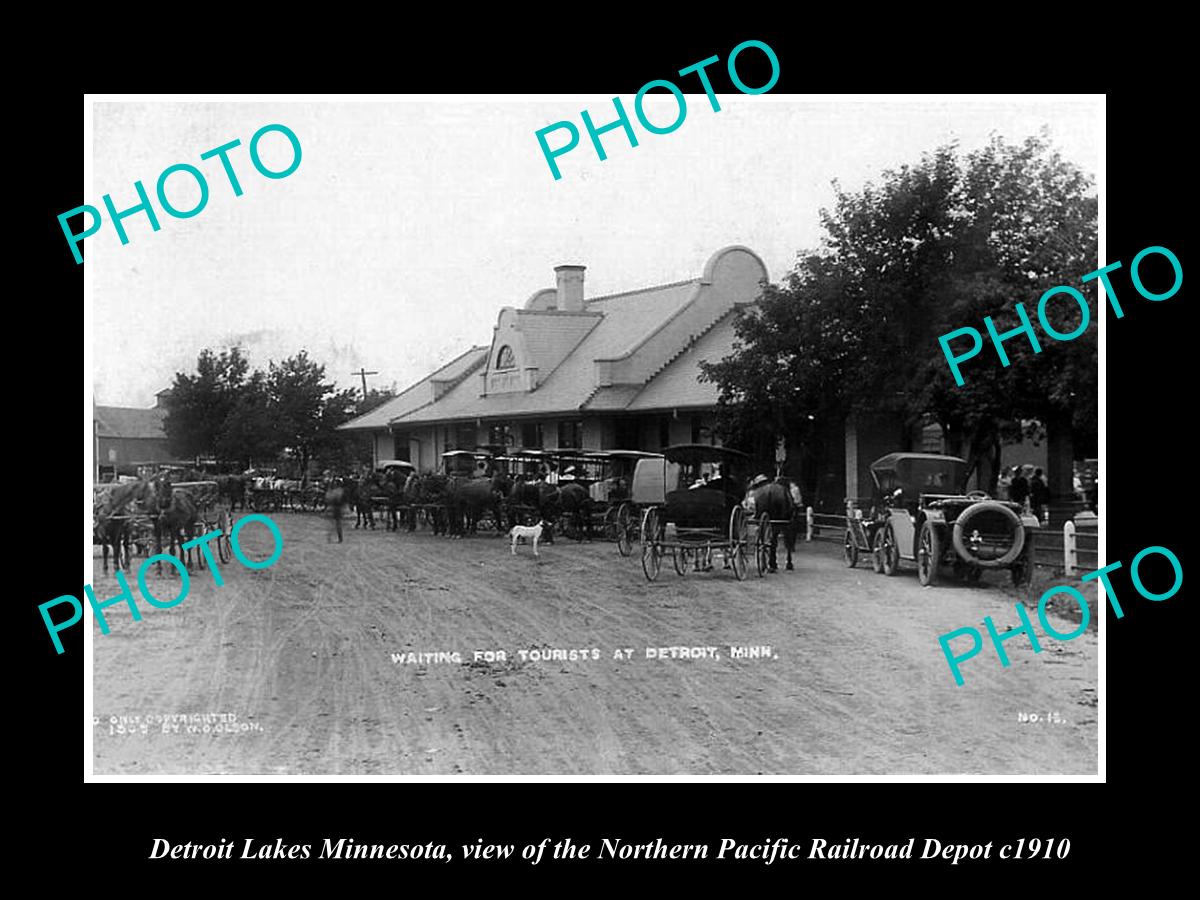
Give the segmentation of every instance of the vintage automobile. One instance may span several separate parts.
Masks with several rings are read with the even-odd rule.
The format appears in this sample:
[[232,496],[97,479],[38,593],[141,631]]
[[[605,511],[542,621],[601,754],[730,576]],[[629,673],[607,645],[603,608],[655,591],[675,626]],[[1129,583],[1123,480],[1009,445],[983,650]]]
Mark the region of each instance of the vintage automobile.
[[[1014,585],[1027,586],[1032,578],[1034,542],[1039,525],[1037,518],[1024,512],[1018,503],[992,499],[982,491],[965,492],[966,462],[960,458],[935,454],[902,452],[888,454],[872,463],[870,469],[877,493],[871,517],[863,531],[869,534],[875,571],[890,575],[898,573],[902,560],[915,562],[921,585],[935,585],[943,573],[950,572],[968,581],[977,581],[985,569],[1009,569]],[[850,528],[847,535],[847,563],[851,550]]]

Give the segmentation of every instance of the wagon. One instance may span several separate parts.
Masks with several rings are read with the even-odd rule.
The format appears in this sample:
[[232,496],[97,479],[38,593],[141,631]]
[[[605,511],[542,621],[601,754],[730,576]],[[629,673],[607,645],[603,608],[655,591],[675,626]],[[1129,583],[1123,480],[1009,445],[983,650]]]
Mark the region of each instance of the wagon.
[[[104,515],[101,511],[104,505],[106,489],[111,489],[112,485],[103,485],[94,490],[94,531],[102,543],[99,533],[102,518],[125,523],[121,545],[114,547],[114,562],[118,567],[131,564],[133,546],[137,546],[141,554],[149,557],[152,546],[157,554],[165,552],[159,543],[162,535],[157,526],[159,512],[134,503],[117,515]],[[220,536],[209,543],[221,563],[227,563],[232,558],[231,535],[235,520],[228,508],[222,503],[217,483],[213,481],[163,483],[166,491],[184,490],[192,497],[196,505],[196,517],[192,537],[199,537],[219,530]],[[206,558],[203,552],[197,551],[198,565],[204,567]]]
[[[172,490],[178,489],[188,491],[196,502],[197,512],[197,537],[219,530],[222,534],[211,542],[217,551],[217,555],[221,563],[227,563],[232,557],[231,536],[234,519],[229,509],[222,503],[217,481],[200,481],[198,482],[177,482],[170,485]],[[199,566],[203,567],[205,558],[203,553],[198,553]]]
[[622,556],[631,556],[633,542],[638,539],[642,512],[632,499],[631,490],[637,463],[642,460],[663,460],[662,454],[643,451],[614,449],[601,451],[576,451],[579,457],[578,470],[580,466],[585,474],[581,481],[587,485],[592,502],[592,524],[601,530],[605,538],[616,542]]
[[489,451],[480,449],[475,451],[463,450],[450,450],[442,453],[443,469],[443,474],[470,477],[481,476],[491,469],[493,462],[493,454]]
[[746,577],[750,527],[749,518],[742,504],[750,458],[739,451],[714,446],[687,444],[665,448],[662,458],[639,459],[634,473],[631,501],[644,509],[641,524],[642,567],[647,579],[653,582],[659,574],[663,557],[670,555],[677,574],[711,569],[715,553],[721,554],[725,569],[730,569],[739,581]]
[[[384,511],[386,528],[398,531],[401,517],[407,521],[412,509],[404,500],[402,489],[409,475],[416,471],[416,467],[411,463],[403,460],[388,459],[379,461],[374,468],[375,476],[395,481],[399,488],[392,493],[373,492],[368,499],[372,508],[372,518],[375,508]],[[325,489],[321,488],[322,509],[323,508]],[[382,489],[381,483],[376,481],[377,488]]]

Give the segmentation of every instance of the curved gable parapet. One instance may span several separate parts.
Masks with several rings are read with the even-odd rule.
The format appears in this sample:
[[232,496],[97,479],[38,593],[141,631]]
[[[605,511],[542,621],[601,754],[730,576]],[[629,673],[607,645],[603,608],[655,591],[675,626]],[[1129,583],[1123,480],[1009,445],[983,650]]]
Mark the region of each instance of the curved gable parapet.
[[527,301],[523,308],[526,310],[543,311],[549,310],[557,308],[557,288],[547,288],[535,292]]
[[761,292],[761,284],[768,276],[765,264],[755,252],[745,247],[735,245],[723,248],[709,259],[702,278],[697,281],[694,296],[649,334],[619,356],[595,360],[596,383],[601,386],[613,384],[644,384],[736,307],[754,303]]
[[718,275],[718,268],[723,269],[734,265],[740,269],[756,266],[761,273],[759,279],[769,281],[769,277],[766,265],[758,254],[746,246],[740,245],[730,245],[719,250],[711,256],[705,266],[701,280],[702,284],[711,284]]

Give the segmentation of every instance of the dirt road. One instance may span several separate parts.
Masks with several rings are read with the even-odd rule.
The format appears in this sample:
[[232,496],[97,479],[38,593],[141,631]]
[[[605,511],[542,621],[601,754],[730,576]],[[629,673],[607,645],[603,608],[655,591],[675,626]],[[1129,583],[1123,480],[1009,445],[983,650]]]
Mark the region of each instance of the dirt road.
[[[677,577],[668,562],[656,583],[645,582],[638,557],[620,558],[612,544],[558,544],[511,557],[506,540],[490,537],[451,541],[431,536],[348,531],[346,544],[327,543],[327,523],[313,516],[276,515],[286,541],[280,562],[261,573],[226,565],[223,588],[201,571],[184,603],[132,622],[123,607],[110,609],[111,634],[94,633],[94,771],[105,773],[426,774],[712,774],[1095,773],[1097,764],[1097,644],[1094,630],[1067,644],[1046,639],[1038,656],[1023,637],[1006,642],[1013,666],[1002,669],[991,647],[964,665],[965,685],[957,688],[937,642],[938,634],[993,617],[999,629],[1019,625],[1007,577],[991,573],[980,586],[920,587],[911,566],[894,579],[843,567],[838,547],[801,544],[795,570],[739,583],[725,572]],[[647,659],[647,648],[705,648],[702,658]],[[267,556],[266,529],[248,527],[243,533],[249,552]],[[118,592],[114,579],[97,571],[94,583],[101,598]],[[770,647],[753,658],[731,658],[731,647]],[[234,721],[175,719],[205,713],[237,716]],[[152,574],[149,584],[171,597],[175,586]],[[475,660],[474,651],[504,651],[506,659]],[[517,651],[565,651],[544,661]]]

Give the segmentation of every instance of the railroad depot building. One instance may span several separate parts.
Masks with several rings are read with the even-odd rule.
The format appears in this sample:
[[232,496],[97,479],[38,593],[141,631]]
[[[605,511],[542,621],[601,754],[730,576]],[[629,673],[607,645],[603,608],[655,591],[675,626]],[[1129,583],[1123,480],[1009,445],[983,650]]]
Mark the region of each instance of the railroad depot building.
[[[718,390],[715,384],[700,382],[700,361],[718,361],[732,351],[736,310],[754,304],[769,273],[758,255],[744,246],[730,246],[715,252],[697,278],[589,299],[584,292],[584,265],[555,266],[556,286],[537,291],[520,307],[502,307],[489,344],[473,347],[374,410],[340,427],[371,434],[374,460],[403,459],[425,472],[440,470],[443,452],[488,446],[530,449],[580,448],[655,451],[678,443],[722,443],[715,431]],[[901,420],[878,417],[866,421],[850,418],[816,424],[819,438],[812,446],[789,447],[780,469],[800,482],[808,502],[819,510],[840,510],[845,497],[861,497],[871,493],[870,462],[896,450],[947,452],[939,426],[907,430]],[[1020,444],[1004,448],[1003,463],[1032,463],[1056,471],[1044,447]],[[1053,483],[1070,484],[1070,447],[1059,453],[1065,467]],[[977,472],[970,486],[981,483]]]
[[530,449],[565,448],[655,450],[677,443],[721,443],[714,433],[717,386],[699,381],[701,360],[717,361],[732,351],[736,309],[754,303],[768,274],[762,259],[747,247],[731,246],[715,252],[697,278],[589,299],[585,294],[583,265],[556,266],[556,286],[537,291],[520,307],[502,307],[489,345],[474,347],[377,408],[341,427],[372,434],[374,459],[407,459],[424,472],[439,469],[442,452],[488,445]]

